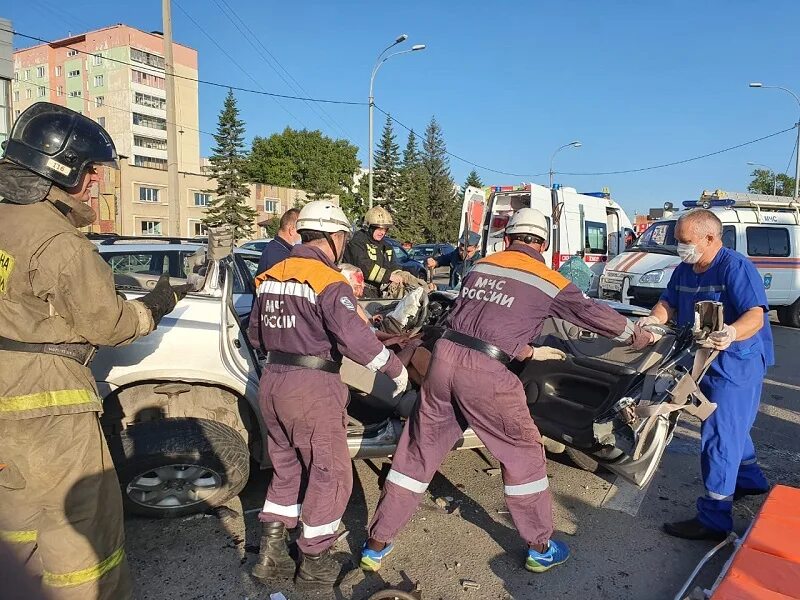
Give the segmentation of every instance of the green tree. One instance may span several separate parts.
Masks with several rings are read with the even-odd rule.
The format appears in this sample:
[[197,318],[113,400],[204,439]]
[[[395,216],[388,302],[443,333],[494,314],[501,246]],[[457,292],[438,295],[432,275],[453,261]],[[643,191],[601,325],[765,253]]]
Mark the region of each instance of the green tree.
[[454,241],[458,234],[461,217],[456,187],[450,171],[445,142],[441,128],[433,116],[426,129],[421,158],[422,164],[427,175],[428,192],[427,203],[428,207],[426,229],[427,238],[431,241]]
[[214,136],[215,145],[212,149],[213,153],[209,160],[211,164],[209,179],[215,179],[217,184],[216,190],[208,190],[216,195],[208,207],[203,221],[206,226],[215,226],[226,224],[233,226],[235,239],[238,240],[252,235],[254,222],[257,212],[248,204],[249,190],[244,173],[246,162],[244,151],[244,123],[239,117],[239,112],[233,92],[229,90],[219,117],[217,131]]
[[426,227],[428,184],[427,174],[422,164],[417,143],[417,137],[412,129],[409,133],[400,168],[400,197],[395,208],[394,215],[396,226],[395,236],[402,241],[406,240],[418,243],[428,240],[426,233]]
[[773,171],[766,169],[756,169],[751,173],[752,180],[748,187],[748,191],[752,193],[772,195],[774,185],[778,196],[794,196],[795,181],[794,178],[782,173],[777,174],[777,182]]
[[468,175],[466,180],[461,190],[462,200],[468,186],[469,187],[483,188],[483,183],[479,175],[475,169],[472,169]]
[[395,209],[401,194],[399,169],[400,163],[399,148],[393,131],[392,120],[388,115],[375,155],[374,178],[374,195],[375,203],[385,207],[392,213]]
[[259,137],[254,138],[248,162],[247,172],[251,181],[261,183],[302,189],[309,193],[311,199],[320,199],[336,194],[340,195],[353,194],[354,176],[360,166],[357,156],[358,148],[346,140],[328,138],[319,131],[297,130],[287,127],[282,133],[274,134],[267,138]]

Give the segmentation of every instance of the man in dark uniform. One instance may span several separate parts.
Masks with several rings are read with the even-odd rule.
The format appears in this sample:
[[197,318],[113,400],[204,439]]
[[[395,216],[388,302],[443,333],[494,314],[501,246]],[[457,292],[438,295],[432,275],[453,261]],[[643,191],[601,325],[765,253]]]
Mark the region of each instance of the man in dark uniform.
[[294,245],[300,241],[296,228],[297,219],[300,211],[296,208],[291,208],[284,213],[280,219],[279,228],[276,237],[266,244],[261,256],[256,273],[259,274],[263,273],[282,260],[287,259]]
[[366,212],[364,219],[363,228],[355,234],[346,247],[343,261],[361,269],[367,284],[379,290],[388,283],[402,283],[403,279],[399,273],[395,274],[399,267],[395,262],[393,248],[384,239],[393,223],[391,215],[384,207],[376,206]]
[[463,278],[481,257],[478,247],[480,240],[480,236],[477,232],[468,231],[463,234],[456,249],[449,253],[440,256],[436,258],[430,256],[426,261],[426,265],[431,269],[446,266],[450,266],[449,288],[456,288]]

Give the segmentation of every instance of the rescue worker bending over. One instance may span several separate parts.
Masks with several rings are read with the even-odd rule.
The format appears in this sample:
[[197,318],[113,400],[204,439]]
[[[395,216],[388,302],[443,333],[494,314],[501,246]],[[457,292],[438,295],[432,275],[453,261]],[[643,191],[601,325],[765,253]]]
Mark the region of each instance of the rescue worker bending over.
[[743,255],[722,246],[722,223],[712,211],[697,208],[681,216],[676,225],[677,252],[683,262],[675,270],[661,298],[649,316],[640,320],[640,324],[662,324],[673,318],[680,327],[694,323],[695,302],[707,300],[723,303],[725,325],[724,330],[710,335],[709,341],[719,353],[700,383],[701,391],[718,407],[701,426],[701,468],[706,493],[697,500],[697,516],[689,520],[664,524],[667,534],[686,539],[724,539],[733,528],[732,503],[745,496],[765,494],[770,487],[758,464],[750,432],[757,415],[766,368],[774,364],[773,340],[768,315],[769,306],[761,277],[752,262]]
[[481,254],[478,249],[480,241],[480,234],[470,231],[464,233],[459,241],[458,247],[450,253],[439,256],[438,258],[430,257],[426,260],[426,266],[430,269],[446,266],[450,266],[449,285],[450,289],[456,288],[460,283],[464,275],[469,272],[477,261],[481,258]]
[[377,206],[368,210],[364,218],[363,228],[356,233],[347,245],[343,258],[344,262],[352,264],[360,268],[364,275],[366,283],[378,289],[391,282],[396,283],[402,283],[401,275],[394,272],[400,268],[395,264],[393,248],[384,239],[393,223],[392,215],[383,207]]
[[374,371],[381,371],[396,381],[396,395],[406,390],[408,374],[396,356],[382,345],[356,311],[357,301],[347,280],[337,268],[351,228],[342,210],[328,201],[313,201],[302,207],[297,225],[303,244],[294,247],[289,257],[257,278],[257,295],[247,331],[252,345],[266,352],[266,363],[260,384],[259,403],[268,434],[268,452],[274,471],[259,519],[262,523],[261,551],[252,575],[262,580],[293,576],[296,567],[286,545],[286,529],[303,524],[298,543],[302,559],[295,578],[296,582],[330,587],[357,574],[353,564],[342,566],[330,552],[351,492],[352,474],[346,434],[348,390],[338,376],[342,355]]
[[525,207],[512,215],[506,230],[507,250],[480,260],[466,277],[442,338],[436,342],[427,374],[422,386],[420,403],[403,432],[362,552],[361,567],[375,572],[392,549],[392,541],[411,517],[443,459],[469,425],[502,465],[505,499],[515,525],[529,547],[525,568],[539,573],[564,562],[570,554],[566,544],[550,539],[553,530],[552,509],[541,436],[531,417],[521,382],[506,366],[514,357],[520,360],[565,360],[564,352],[550,347],[530,347],[548,317],[559,317],[605,336],[640,349],[655,340],[654,335],[636,326],[604,304],[588,299],[561,275],[545,266],[541,253],[549,232],[543,213]]
[[23,112],[15,123],[0,161],[0,324],[0,358],[4,367],[0,383],[0,462],[6,465],[0,471],[0,537],[13,545],[22,559],[34,562],[50,599],[130,599],[131,583],[124,548],[122,501],[118,482],[98,419],[102,406],[89,365],[97,346],[127,344],[151,332],[166,313],[170,312],[186,290],[171,288],[165,275],[150,293],[134,302],[117,295],[111,269],[99,255],[93,243],[75,228],[90,225],[96,216],[87,204],[92,186],[101,178],[94,168],[100,164],[116,164],[117,154],[109,134],[93,120],[61,106],[39,101]]

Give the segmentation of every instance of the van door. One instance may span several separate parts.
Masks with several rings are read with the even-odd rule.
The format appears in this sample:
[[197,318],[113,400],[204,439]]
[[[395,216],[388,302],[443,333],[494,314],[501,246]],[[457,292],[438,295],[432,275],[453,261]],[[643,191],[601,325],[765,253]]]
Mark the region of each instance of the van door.
[[463,236],[466,230],[476,233],[481,236],[483,232],[483,226],[486,209],[486,194],[483,189],[472,187],[467,187],[464,194],[464,198],[460,215],[460,224],[458,240]]
[[769,304],[774,306],[787,304],[792,294],[794,279],[794,272],[798,267],[798,259],[792,255],[798,249],[792,247],[791,238],[789,227],[777,225],[746,225],[745,230],[745,251],[759,271],[765,288]]

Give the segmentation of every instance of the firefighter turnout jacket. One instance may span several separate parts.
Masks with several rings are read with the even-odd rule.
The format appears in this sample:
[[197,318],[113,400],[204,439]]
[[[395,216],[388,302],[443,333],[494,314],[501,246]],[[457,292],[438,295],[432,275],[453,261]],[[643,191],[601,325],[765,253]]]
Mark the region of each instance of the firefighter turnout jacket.
[[361,230],[356,233],[346,247],[344,254],[343,262],[355,265],[362,270],[366,282],[376,287],[380,287],[388,282],[392,272],[399,268],[394,261],[394,253],[392,248],[384,239],[377,243],[372,237],[370,231]]

